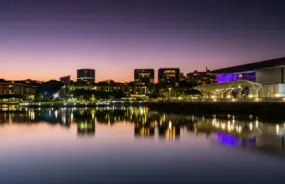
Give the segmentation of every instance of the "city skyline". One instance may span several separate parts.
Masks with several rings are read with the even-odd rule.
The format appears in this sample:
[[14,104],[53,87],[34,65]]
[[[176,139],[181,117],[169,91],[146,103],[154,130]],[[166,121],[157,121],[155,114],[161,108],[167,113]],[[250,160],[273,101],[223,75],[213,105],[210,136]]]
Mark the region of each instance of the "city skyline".
[[[114,79],[119,82],[133,81],[133,70],[137,68],[152,68],[156,71],[160,68],[180,68],[183,73],[193,72],[195,70],[204,71],[207,66],[211,70],[230,66],[275,58],[284,57],[285,37],[285,14],[283,10],[285,6],[283,1],[273,1],[257,0],[232,2],[216,1],[187,1],[183,0],[173,1],[129,1],[125,0],[119,1],[93,1],[87,0],[81,1],[45,0],[7,1],[0,1],[0,66],[1,70],[0,77],[9,80],[16,80],[33,79],[43,81],[54,79],[58,80],[60,76],[71,75],[72,79],[76,80],[76,70],[80,68],[91,68],[96,70],[96,81]],[[157,82],[157,72],[154,78]]]
[[285,183],[284,173],[285,143],[285,0],[0,0],[0,184],[31,183],[49,184],[66,183],[133,183],[163,184],[168,183],[233,183],[237,184],[254,183]]

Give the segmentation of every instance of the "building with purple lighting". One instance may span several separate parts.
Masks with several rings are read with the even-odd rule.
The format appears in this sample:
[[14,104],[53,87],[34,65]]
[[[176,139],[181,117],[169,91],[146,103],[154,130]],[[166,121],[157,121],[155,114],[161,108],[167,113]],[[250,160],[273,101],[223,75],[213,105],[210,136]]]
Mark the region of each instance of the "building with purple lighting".
[[216,75],[216,79],[217,83],[221,83],[232,82],[240,80],[246,80],[254,82],[256,81],[256,73],[254,72],[249,72],[247,73],[240,73],[224,74],[218,74]]
[[248,80],[254,82],[260,83],[261,84],[265,84],[284,83],[285,79],[284,73],[285,65],[285,57],[282,58],[274,59],[258,62],[247,64],[230,67],[216,70],[212,71],[211,74],[213,74],[217,76],[217,83],[231,82],[239,80]]
[[252,63],[224,68],[212,71],[211,74],[216,76],[217,83],[220,84],[229,83],[239,81],[248,81],[256,83],[262,86],[258,91],[258,97],[285,97],[285,57],[281,58],[273,59]]

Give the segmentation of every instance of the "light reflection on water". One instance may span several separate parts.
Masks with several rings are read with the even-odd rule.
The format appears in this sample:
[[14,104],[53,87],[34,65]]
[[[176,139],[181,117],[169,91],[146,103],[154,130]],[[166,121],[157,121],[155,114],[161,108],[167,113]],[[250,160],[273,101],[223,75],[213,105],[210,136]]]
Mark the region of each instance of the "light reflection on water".
[[285,170],[283,157],[284,153],[284,142],[280,136],[285,124],[269,124],[256,119],[250,119],[246,121],[240,121],[235,117],[227,115],[223,119],[217,115],[210,117],[205,116],[201,117],[169,114],[163,114],[151,111],[144,107],[107,107],[99,108],[23,109],[21,111],[7,112],[0,112],[0,183],[85,183],[104,182],[155,183],[159,182],[168,183],[199,182],[227,182],[234,181],[238,183],[248,183],[255,181],[259,181],[271,183],[275,181],[285,181],[283,175]]

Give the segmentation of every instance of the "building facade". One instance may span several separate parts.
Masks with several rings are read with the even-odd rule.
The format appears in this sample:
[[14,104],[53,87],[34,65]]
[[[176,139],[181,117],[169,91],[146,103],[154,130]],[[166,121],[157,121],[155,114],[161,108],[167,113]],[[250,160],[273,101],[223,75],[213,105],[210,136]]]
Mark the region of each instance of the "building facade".
[[26,84],[11,82],[3,82],[5,83],[0,83],[0,95],[13,95],[21,97],[19,98],[33,99],[36,93],[38,86],[35,86]]
[[67,86],[68,85],[70,85],[71,81],[71,77],[69,74],[68,76],[60,77],[60,82]]
[[154,84],[154,70],[152,69],[135,69],[134,72],[134,82],[139,85],[145,85]]
[[190,73],[187,74],[186,81],[193,86],[198,86],[207,84],[211,84],[216,83],[216,76],[211,74],[210,72],[211,71],[206,69],[206,71],[204,72],[198,72],[196,69],[194,72]]
[[77,70],[77,82],[81,84],[85,84],[87,85],[94,84],[95,82],[95,70],[93,69],[81,69]]
[[152,92],[154,85],[154,73],[155,73],[153,69],[138,69],[134,70],[134,79],[133,94],[138,95],[144,95],[149,94]]
[[160,68],[158,71],[158,80],[159,84],[168,85],[173,85],[177,86],[179,84],[180,80],[180,69],[178,68]]
[[122,83],[118,83],[112,80],[105,80],[107,81],[103,81],[96,83],[95,88],[96,91],[113,92],[120,92],[121,90]]
[[254,82],[256,81],[256,74],[257,73],[249,71],[251,72],[234,73],[230,74],[220,74],[216,75],[216,77],[217,83],[221,83],[232,82],[242,80],[246,80]]
[[[284,97],[285,95],[285,57],[282,58],[272,59],[264,61],[235,66],[216,70],[212,71],[211,73],[217,76],[217,83],[220,84],[235,82],[240,81],[247,81],[255,83],[260,85],[261,87],[257,89],[253,89],[251,85],[248,85],[249,91],[249,96],[258,97]],[[256,93],[255,91],[259,91]]]

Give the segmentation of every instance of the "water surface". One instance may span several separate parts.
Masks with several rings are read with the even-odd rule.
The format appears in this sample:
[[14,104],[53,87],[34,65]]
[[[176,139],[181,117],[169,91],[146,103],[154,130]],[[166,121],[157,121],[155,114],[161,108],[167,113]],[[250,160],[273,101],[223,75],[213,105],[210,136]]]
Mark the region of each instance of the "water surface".
[[[239,121],[232,116],[224,118],[198,117],[194,115],[184,116],[164,114],[153,112],[143,107],[119,108],[110,107],[106,108],[99,108],[23,109],[12,112],[0,112],[0,184],[29,183],[119,183],[212,183],[216,182],[229,183],[285,183],[285,173],[284,146],[278,131],[282,130],[285,125],[273,123],[269,124],[253,118],[246,121]],[[245,131],[252,133],[253,141],[242,142],[235,137]],[[214,131],[204,131],[199,124],[212,126]],[[273,149],[269,152],[260,149],[265,146]],[[263,131],[264,137],[258,135],[258,131]]]

